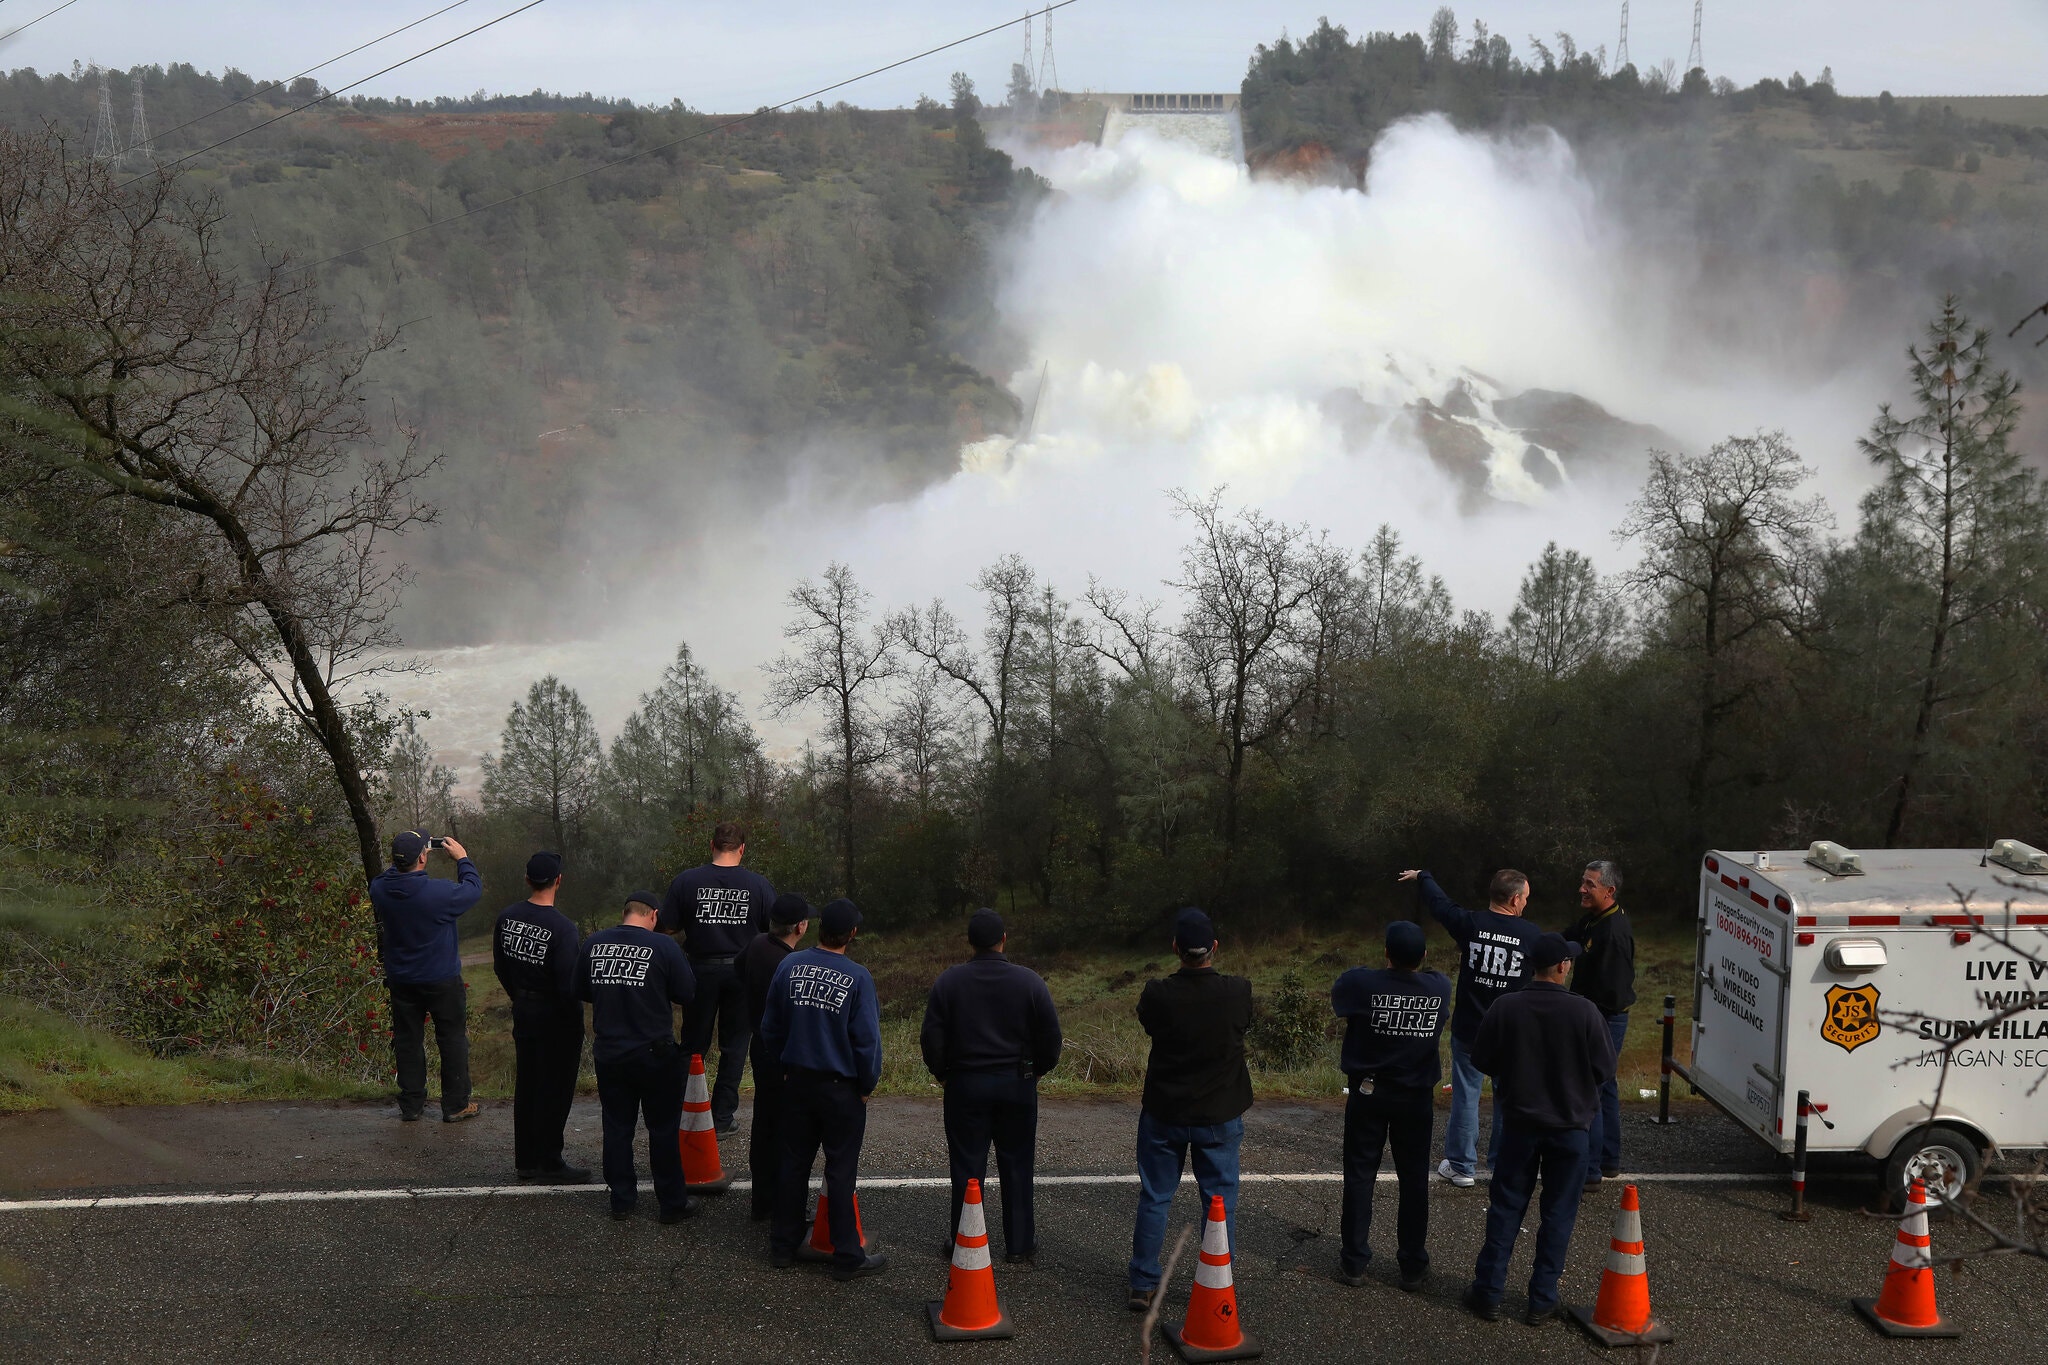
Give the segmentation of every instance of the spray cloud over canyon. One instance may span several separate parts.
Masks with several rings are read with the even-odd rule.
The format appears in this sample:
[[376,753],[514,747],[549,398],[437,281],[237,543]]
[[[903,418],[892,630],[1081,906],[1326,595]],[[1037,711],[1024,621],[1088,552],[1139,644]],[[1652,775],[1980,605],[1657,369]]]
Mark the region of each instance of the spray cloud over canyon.
[[[1503,612],[1527,563],[1553,538],[1611,570],[1625,561],[1611,534],[1652,444],[1696,450],[1727,434],[1784,427],[1843,509],[1864,480],[1853,444],[1886,388],[1893,336],[1847,366],[1804,359],[1834,348],[1801,344],[1817,327],[1809,301],[1756,291],[1745,336],[1708,342],[1692,322],[1699,286],[1691,252],[1667,236],[1649,244],[1607,209],[1565,141],[1539,129],[1506,139],[1459,133],[1437,117],[1396,124],[1379,142],[1362,189],[1253,176],[1238,162],[1135,128],[1106,146],[1012,149],[1056,190],[1003,249],[997,312],[1021,361],[1008,382],[1028,415],[1024,431],[967,444],[956,473],[909,499],[865,507],[801,473],[782,489],[756,489],[744,511],[719,511],[677,570],[610,604],[588,639],[431,651],[432,675],[391,680],[399,700],[434,712],[425,733],[470,783],[512,700],[548,671],[581,692],[610,736],[685,638],[714,677],[757,707],[764,663],[780,652],[787,589],[836,560],[847,563],[882,612],[940,595],[972,621],[974,574],[1002,554],[1017,552],[1071,597],[1090,579],[1155,597],[1189,535],[1166,491],[1226,489],[1224,502],[1328,530],[1336,544],[1356,549],[1387,521],[1465,607]],[[762,716],[764,734],[780,748],[803,736]]]

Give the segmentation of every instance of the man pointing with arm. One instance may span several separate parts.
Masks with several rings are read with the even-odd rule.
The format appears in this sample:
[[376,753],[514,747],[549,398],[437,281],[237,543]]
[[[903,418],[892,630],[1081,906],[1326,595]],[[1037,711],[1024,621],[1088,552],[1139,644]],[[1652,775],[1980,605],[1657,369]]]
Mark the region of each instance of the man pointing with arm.
[[[1488,909],[1472,912],[1448,898],[1427,870],[1411,869],[1400,874],[1399,881],[1416,881],[1422,904],[1461,947],[1455,1006],[1451,1021],[1452,1103],[1444,1140],[1445,1154],[1437,1175],[1462,1189],[1476,1183],[1478,1107],[1482,1074],[1471,1061],[1470,1050],[1486,1012],[1498,998],[1521,987],[1526,978],[1528,952],[1541,931],[1522,917],[1529,895],[1528,877],[1510,868],[1495,872],[1489,887]],[[1490,1165],[1499,1147],[1502,1121],[1497,1089],[1488,1158]]]

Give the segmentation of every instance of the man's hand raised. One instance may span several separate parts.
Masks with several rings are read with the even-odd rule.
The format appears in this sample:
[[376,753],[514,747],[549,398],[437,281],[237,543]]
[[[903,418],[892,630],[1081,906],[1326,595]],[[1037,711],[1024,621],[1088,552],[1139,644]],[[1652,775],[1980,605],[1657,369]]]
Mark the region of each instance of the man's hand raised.
[[452,858],[459,860],[467,857],[466,850],[462,844],[453,837],[447,837],[442,842],[442,851]]
[[1418,878],[1422,870],[1420,869],[1408,869],[1400,873],[1397,878],[1397,881],[1404,882],[1412,881]]

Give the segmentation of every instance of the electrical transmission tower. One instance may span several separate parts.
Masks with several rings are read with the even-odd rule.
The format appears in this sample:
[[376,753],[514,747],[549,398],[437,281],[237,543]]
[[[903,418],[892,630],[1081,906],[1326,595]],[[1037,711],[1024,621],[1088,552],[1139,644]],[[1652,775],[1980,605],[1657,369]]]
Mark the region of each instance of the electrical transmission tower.
[[1629,17],[1629,0],[1622,0],[1620,19],[1620,32],[1613,67],[1616,72],[1630,65],[1628,37]]
[[137,78],[133,94],[133,114],[129,144],[129,151],[138,154],[141,161],[146,165],[154,161],[154,150],[146,116],[143,80]]
[[1023,20],[1023,56],[1022,63],[1023,69],[1036,85],[1036,63],[1033,44],[1033,14],[1027,11]]
[[1038,87],[1042,92],[1058,92],[1060,88],[1055,55],[1052,47],[1050,8],[1042,13],[1043,25],[1037,81]]
[[1701,39],[1703,0],[1695,0],[1691,41],[1686,70],[1703,69],[1703,56]]
[[94,131],[93,156],[97,159],[111,162],[120,156],[115,118],[105,70],[94,65],[93,69],[98,78],[99,104]]

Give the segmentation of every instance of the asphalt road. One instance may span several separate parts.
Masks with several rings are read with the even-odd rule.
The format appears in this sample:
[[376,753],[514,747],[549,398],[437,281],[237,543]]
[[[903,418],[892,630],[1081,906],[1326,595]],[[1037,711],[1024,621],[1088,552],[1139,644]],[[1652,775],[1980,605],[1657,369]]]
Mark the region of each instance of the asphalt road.
[[[871,1187],[861,1199],[868,1230],[895,1259],[888,1276],[841,1286],[811,1267],[775,1272],[742,1196],[706,1201],[696,1221],[662,1228],[651,1215],[614,1224],[600,1192],[0,1210],[0,1359],[559,1360],[819,1361],[921,1360],[1128,1361],[1137,1355],[1136,1320],[1122,1305],[1133,1189],[1127,1184],[1047,1184],[1038,1192],[1042,1248],[1036,1269],[996,1266],[1001,1296],[1019,1331],[1014,1341],[943,1347],[929,1343],[922,1306],[943,1291],[944,1190]],[[1654,1130],[1631,1113],[1627,1137],[1631,1168],[1718,1175],[1713,1181],[1645,1180],[1642,1187],[1653,1305],[1678,1336],[1664,1361],[2048,1361],[2038,1318],[2048,1267],[2005,1261],[1941,1280],[1942,1310],[1968,1332],[1961,1342],[1884,1342],[1848,1311],[1847,1297],[1875,1293],[1890,1250],[1892,1223],[1858,1213],[1875,1188],[1860,1172],[1819,1179],[1811,1224],[1779,1222],[1783,1185],[1769,1156],[1698,1105],[1678,1129]],[[15,1199],[196,1190],[330,1190],[504,1182],[505,1114],[463,1126],[399,1125],[372,1106],[242,1106],[120,1113],[111,1137],[49,1115],[0,1121],[0,1166]],[[1582,1359],[1597,1352],[1570,1327],[1478,1323],[1458,1307],[1484,1219],[1485,1191],[1434,1188],[1431,1283],[1416,1297],[1397,1291],[1387,1243],[1363,1289],[1333,1283],[1339,1187],[1334,1181],[1250,1183],[1241,1197],[1235,1267],[1243,1319],[1273,1360],[1501,1361]],[[1046,1105],[1042,1172],[1121,1174],[1134,1118],[1127,1104]],[[1341,1120],[1336,1105],[1259,1106],[1246,1141],[1246,1170],[1264,1174],[1329,1171]],[[942,1170],[931,1105],[878,1101],[864,1174],[927,1177]],[[1596,1289],[1617,1189],[1589,1200],[1573,1243],[1565,1297],[1588,1301]],[[1518,1309],[1530,1251],[1526,1235],[1510,1275],[1507,1309]],[[1379,1186],[1375,1230],[1390,1235],[1395,1188]],[[1169,1317],[1184,1304],[1191,1267],[1185,1260],[1170,1291]],[[594,1140],[594,1115],[579,1110],[572,1145]],[[1196,1196],[1184,1188],[1175,1224],[1194,1221]],[[1963,1239],[1937,1222],[1936,1254]]]

